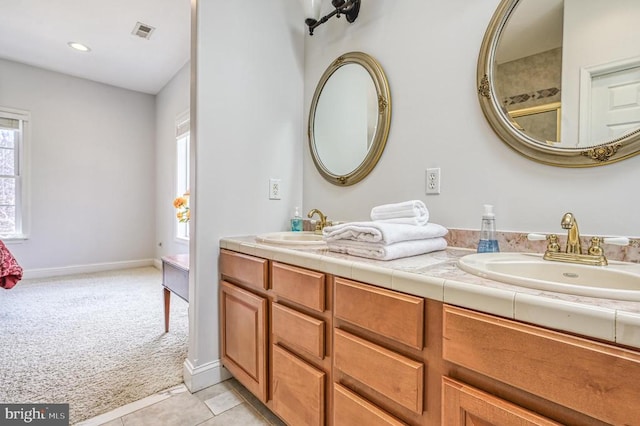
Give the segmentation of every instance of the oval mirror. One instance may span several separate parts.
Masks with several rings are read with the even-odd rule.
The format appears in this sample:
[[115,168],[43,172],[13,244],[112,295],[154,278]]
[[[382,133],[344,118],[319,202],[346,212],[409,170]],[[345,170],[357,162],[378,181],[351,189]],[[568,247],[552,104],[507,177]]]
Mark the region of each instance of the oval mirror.
[[389,86],[385,75],[379,63],[373,57],[361,52],[351,52],[340,56],[329,66],[320,79],[313,97],[310,110],[308,132],[310,149],[315,166],[323,177],[332,183],[343,186],[357,183],[369,174],[378,161],[384,149],[390,128],[391,106]]
[[479,55],[477,72],[478,94],[483,112],[492,127],[505,143],[526,157],[549,165],[569,167],[585,167],[605,165],[640,153],[640,26],[640,2],[634,0],[502,0],[487,29]]

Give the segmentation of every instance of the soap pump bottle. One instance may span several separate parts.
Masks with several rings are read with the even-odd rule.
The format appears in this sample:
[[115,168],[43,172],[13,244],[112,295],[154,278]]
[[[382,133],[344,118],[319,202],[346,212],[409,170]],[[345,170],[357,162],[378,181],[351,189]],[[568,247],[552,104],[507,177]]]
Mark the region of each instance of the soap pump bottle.
[[484,205],[484,212],[482,218],[480,233],[480,237],[477,250],[478,253],[500,252],[499,247],[496,237],[496,233],[495,216],[492,205]]
[[303,227],[303,220],[299,212],[299,208],[296,206],[295,208],[293,217],[291,219],[291,231],[295,232],[299,232],[302,231]]

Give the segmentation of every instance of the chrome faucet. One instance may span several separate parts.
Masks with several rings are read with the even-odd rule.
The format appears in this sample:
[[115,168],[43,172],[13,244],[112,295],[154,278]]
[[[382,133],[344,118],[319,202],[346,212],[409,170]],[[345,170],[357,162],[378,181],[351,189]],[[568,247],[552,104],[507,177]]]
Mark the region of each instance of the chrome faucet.
[[311,219],[315,214],[317,214],[320,220],[316,221],[315,233],[317,233],[321,234],[323,229],[329,224],[330,225],[331,224],[327,222],[327,217],[318,209],[313,208],[315,209],[310,210],[307,216]]
[[577,221],[572,213],[568,212],[569,213],[565,213],[561,221],[561,227],[568,230],[568,232],[565,252],[568,254],[570,253],[577,254],[582,254],[582,251],[580,239],[580,235]]

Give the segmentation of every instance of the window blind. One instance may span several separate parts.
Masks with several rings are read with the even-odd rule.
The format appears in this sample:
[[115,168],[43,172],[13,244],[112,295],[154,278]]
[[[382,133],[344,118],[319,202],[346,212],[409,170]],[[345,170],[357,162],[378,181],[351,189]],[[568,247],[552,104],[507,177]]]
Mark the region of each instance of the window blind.
[[179,115],[176,119],[176,138],[181,137],[189,133],[190,129],[190,116],[189,111],[187,111]]
[[19,130],[20,128],[20,120],[9,118],[4,117],[0,117],[0,129],[9,130]]

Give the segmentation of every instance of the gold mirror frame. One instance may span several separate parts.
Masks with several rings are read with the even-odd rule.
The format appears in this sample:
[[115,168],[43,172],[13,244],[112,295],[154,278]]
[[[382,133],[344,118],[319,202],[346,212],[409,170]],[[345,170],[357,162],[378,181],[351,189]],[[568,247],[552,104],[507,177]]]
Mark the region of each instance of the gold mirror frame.
[[495,55],[500,36],[506,24],[509,17],[521,0],[502,0],[491,20],[484,37],[478,59],[477,73],[478,95],[482,110],[490,125],[501,139],[509,146],[522,155],[535,161],[553,166],[568,167],[591,167],[609,164],[631,157],[640,153],[640,128],[624,136],[602,144],[586,148],[558,148],[543,143],[518,130],[508,117],[496,96],[493,83]]
[[[315,91],[310,108],[308,127],[308,135],[310,151],[315,165],[320,174],[328,181],[339,186],[346,186],[355,184],[365,178],[373,169],[379,160],[384,150],[390,129],[391,115],[391,101],[389,85],[385,74],[379,63],[371,56],[362,52],[350,52],[342,55],[332,62],[321,77]],[[326,167],[319,157],[316,147],[316,141],[314,135],[314,124],[317,104],[323,89],[330,77],[341,67],[348,64],[357,64],[363,67],[369,74],[375,87],[378,101],[378,119],[375,133],[372,138],[371,145],[364,159],[354,170],[347,174],[341,175],[334,173]]]

